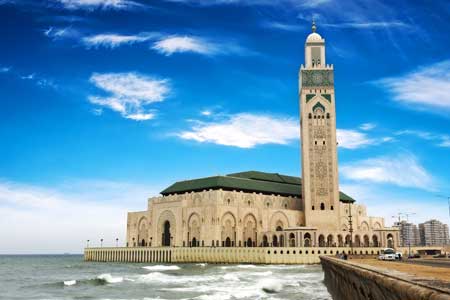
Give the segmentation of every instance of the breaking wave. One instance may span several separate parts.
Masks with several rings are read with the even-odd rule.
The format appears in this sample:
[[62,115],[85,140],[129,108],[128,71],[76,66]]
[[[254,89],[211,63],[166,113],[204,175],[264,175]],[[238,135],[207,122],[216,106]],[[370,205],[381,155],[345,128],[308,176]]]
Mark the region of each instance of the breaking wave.
[[154,266],[145,266],[141,268],[143,268],[150,271],[162,271],[174,270],[178,270],[182,269],[178,266],[174,265],[156,265]]
[[111,284],[123,282],[124,278],[122,277],[113,277],[111,274],[107,273],[106,274],[102,274],[97,277],[97,281],[98,279],[101,283],[102,281],[108,284]]
[[262,290],[267,293],[276,293],[280,292],[283,288],[283,285],[281,281],[275,279],[269,278],[268,279],[264,279],[262,280],[258,283],[258,287]]
[[78,282],[75,280],[67,280],[69,281],[65,281],[63,282],[65,286],[71,286],[76,284]]

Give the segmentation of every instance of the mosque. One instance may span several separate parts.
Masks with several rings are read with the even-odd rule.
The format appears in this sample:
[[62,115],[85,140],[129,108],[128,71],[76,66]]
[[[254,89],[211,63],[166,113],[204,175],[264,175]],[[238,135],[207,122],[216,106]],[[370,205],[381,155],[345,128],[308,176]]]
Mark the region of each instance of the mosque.
[[398,247],[399,236],[398,229],[385,227],[384,218],[368,216],[364,205],[356,204],[353,198],[339,190],[336,130],[336,118],[334,80],[334,66],[326,64],[325,41],[316,31],[316,26],[313,21],[312,33],[308,35],[305,45],[305,63],[299,69],[299,88],[302,178],[273,173],[249,171],[176,182],[162,191],[160,196],[148,199],[148,208],[144,211],[128,213],[126,247],[329,247]]

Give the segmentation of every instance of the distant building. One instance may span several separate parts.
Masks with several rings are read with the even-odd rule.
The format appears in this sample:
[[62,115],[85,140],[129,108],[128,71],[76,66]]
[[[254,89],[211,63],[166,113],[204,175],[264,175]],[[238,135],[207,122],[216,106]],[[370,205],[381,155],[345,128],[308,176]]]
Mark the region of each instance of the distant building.
[[449,244],[449,232],[448,225],[434,219],[433,219],[426,222],[419,224],[420,240],[422,245],[427,246],[441,245],[445,245]]
[[419,246],[421,243],[419,230],[416,224],[405,222],[407,221],[396,222],[396,226],[399,227],[400,233],[400,244],[402,247],[415,246]]

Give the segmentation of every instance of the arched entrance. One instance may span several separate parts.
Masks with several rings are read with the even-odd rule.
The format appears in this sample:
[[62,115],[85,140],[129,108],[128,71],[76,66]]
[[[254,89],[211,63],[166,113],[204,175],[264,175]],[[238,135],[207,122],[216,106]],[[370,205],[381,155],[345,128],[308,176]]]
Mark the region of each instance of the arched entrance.
[[267,247],[268,245],[268,239],[266,235],[264,235],[263,238],[263,247]]
[[364,235],[363,239],[364,241],[364,247],[369,247],[370,245],[370,240],[368,235]]
[[387,247],[390,248],[394,248],[394,240],[392,234],[388,234],[387,237]]
[[294,233],[290,233],[289,238],[289,246],[291,247],[295,247],[295,237]]
[[345,244],[347,247],[350,246],[351,242],[351,237],[348,233],[348,235],[346,235],[345,240]]
[[280,235],[280,247],[284,247],[284,236],[282,235]]
[[253,245],[252,239],[250,238],[248,238],[246,244],[247,247],[252,247]]
[[162,236],[162,245],[165,246],[170,246],[171,242],[170,224],[170,222],[169,221],[165,221],[164,224],[164,230]]
[[311,235],[309,233],[305,233],[304,236],[304,246],[307,247],[311,247]]
[[359,247],[361,246],[361,242],[360,237],[361,236],[357,235],[355,237],[354,243],[354,247]]
[[378,237],[377,235],[373,235],[372,238],[372,242],[374,247],[378,247],[379,246],[378,241]]
[[319,235],[319,241],[318,239],[319,243],[319,247],[325,247],[325,239],[324,235],[320,234],[322,235]]
[[231,240],[228,236],[225,241],[225,247],[231,247]]
[[278,239],[276,235],[273,235],[272,242],[272,246],[274,247],[278,247]]
[[191,242],[191,247],[197,247],[197,241],[195,237],[194,237]]
[[338,245],[339,247],[343,247],[344,246],[342,234],[341,236],[339,233],[338,238]]
[[332,247],[333,245],[333,237],[331,234],[327,236],[327,247]]

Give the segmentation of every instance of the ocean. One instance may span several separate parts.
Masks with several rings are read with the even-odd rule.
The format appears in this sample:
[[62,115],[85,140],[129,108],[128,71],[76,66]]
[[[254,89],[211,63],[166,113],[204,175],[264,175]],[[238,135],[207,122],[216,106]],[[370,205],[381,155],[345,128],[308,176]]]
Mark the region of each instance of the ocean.
[[130,300],[139,299],[144,300],[187,299],[206,300],[261,299],[332,300],[323,283],[323,274],[320,265],[254,265],[240,264],[236,265],[198,264],[156,264],[102,263],[84,262],[81,255],[10,255],[0,256],[0,299],[35,299],[46,300],[67,299]]

